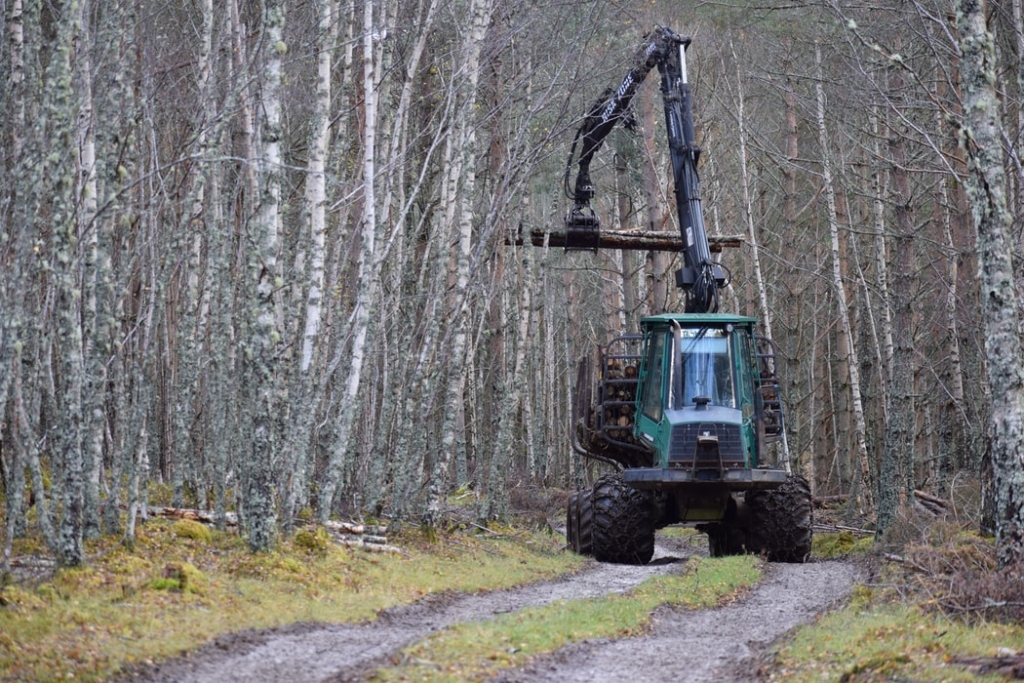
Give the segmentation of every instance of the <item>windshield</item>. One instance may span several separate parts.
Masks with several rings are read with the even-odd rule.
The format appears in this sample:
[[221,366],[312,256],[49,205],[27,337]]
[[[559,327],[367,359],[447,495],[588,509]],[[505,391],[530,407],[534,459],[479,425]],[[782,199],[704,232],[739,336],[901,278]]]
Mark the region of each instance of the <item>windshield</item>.
[[675,402],[677,408],[693,406],[695,397],[706,397],[711,405],[735,407],[734,390],[731,369],[729,338],[726,331],[721,329],[706,328],[702,329],[682,329],[681,383],[676,385],[681,388],[681,399]]

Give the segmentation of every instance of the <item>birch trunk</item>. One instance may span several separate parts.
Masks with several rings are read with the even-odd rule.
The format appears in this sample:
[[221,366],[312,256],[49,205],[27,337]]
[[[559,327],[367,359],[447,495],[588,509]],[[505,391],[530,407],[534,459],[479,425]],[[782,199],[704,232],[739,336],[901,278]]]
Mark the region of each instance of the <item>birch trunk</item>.
[[825,100],[821,80],[821,58],[820,45],[816,43],[815,54],[819,77],[816,85],[817,125],[822,154],[822,173],[827,205],[827,213],[831,236],[833,279],[841,331],[847,343],[848,355],[845,363],[848,367],[851,397],[853,408],[857,470],[860,478],[857,496],[862,506],[870,508],[872,504],[871,488],[872,480],[866,440],[866,426],[861,393],[857,350],[851,327],[847,297],[841,269],[839,227],[831,164],[828,153],[829,143],[825,123]]
[[84,456],[82,451],[84,370],[80,285],[78,279],[81,264],[75,210],[76,205],[74,167],[64,162],[63,152],[74,147],[74,121],[79,112],[73,82],[72,55],[81,30],[79,7],[73,4],[61,15],[55,48],[47,75],[49,99],[46,106],[50,127],[47,177],[51,178],[52,244],[51,257],[56,285],[57,351],[60,371],[57,398],[61,417],[56,439],[62,477],[62,499],[58,554],[61,564],[76,567],[84,562],[83,535]]
[[274,425],[277,413],[277,393],[274,382],[280,334],[277,325],[275,293],[282,285],[277,265],[277,257],[280,216],[280,191],[282,169],[281,82],[282,60],[287,48],[284,42],[284,6],[282,0],[272,0],[264,3],[263,23],[264,71],[258,110],[261,115],[257,156],[249,160],[259,171],[259,209],[254,222],[249,269],[255,285],[251,339],[247,351],[247,375],[251,384],[252,410],[252,455],[249,467],[245,506],[249,547],[254,553],[269,550],[275,542],[276,528],[274,492]]
[[366,0],[364,4],[362,45],[364,110],[363,151],[363,212],[361,224],[361,247],[358,266],[358,289],[351,321],[350,335],[352,339],[348,354],[347,374],[341,376],[344,385],[336,427],[335,442],[332,446],[328,466],[320,496],[318,513],[321,524],[328,520],[341,478],[357,412],[365,357],[377,302],[380,267],[377,254],[376,181],[376,137],[378,92],[376,86],[374,0]]
[[965,186],[977,235],[980,280],[986,336],[985,349],[988,362],[988,382],[991,390],[990,455],[995,487],[997,553],[1000,567],[1006,569],[1024,561],[1024,400],[1024,369],[1021,358],[1021,328],[1013,266],[1012,216],[1008,208],[1004,167],[1002,161],[994,39],[987,29],[983,2],[979,0],[958,0],[955,3],[964,117],[961,139],[968,161],[968,174]]
[[447,481],[447,471],[458,440],[458,415],[463,412],[464,373],[469,305],[469,274],[472,243],[473,216],[470,201],[474,199],[475,173],[473,166],[475,151],[475,123],[468,119],[474,114],[480,73],[480,54],[491,12],[492,0],[472,0],[470,7],[472,24],[464,50],[465,71],[462,80],[465,96],[459,109],[453,173],[448,176],[452,190],[462,182],[459,192],[450,191],[450,197],[459,197],[458,247],[456,256],[452,322],[455,332],[452,338],[449,383],[440,451],[428,475],[426,504],[422,524],[429,529],[435,527],[440,517],[440,508]]
[[331,62],[337,27],[337,8],[335,0],[318,0],[314,5],[317,16],[317,38],[314,42],[317,52],[317,82],[311,121],[309,155],[306,172],[305,204],[306,224],[309,234],[309,269],[301,352],[295,393],[290,414],[289,435],[285,442],[286,501],[282,512],[285,530],[290,532],[293,518],[305,497],[312,425],[316,413],[313,393],[314,377],[311,371],[322,319],[323,293],[325,273],[327,186],[326,162],[330,143]]

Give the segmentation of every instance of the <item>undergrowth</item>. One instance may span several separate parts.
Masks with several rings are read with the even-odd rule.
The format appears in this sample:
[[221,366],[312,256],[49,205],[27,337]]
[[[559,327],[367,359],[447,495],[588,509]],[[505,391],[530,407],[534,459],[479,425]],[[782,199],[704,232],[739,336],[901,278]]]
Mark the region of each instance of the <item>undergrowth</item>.
[[[1006,680],[998,669],[1024,671],[1024,573],[1020,567],[998,572],[993,539],[980,537],[971,524],[902,512],[894,529],[862,555],[866,582],[856,587],[850,604],[803,628],[778,649],[768,670],[770,681],[961,681]],[[855,550],[858,543],[834,539],[820,541],[826,549],[848,545]]]
[[[237,535],[157,519],[140,526],[132,551],[110,537],[87,543],[88,564],[81,568],[57,570],[50,578],[36,583],[8,583],[0,588],[0,680],[49,681],[73,679],[83,681],[105,680],[123,668],[164,658],[199,645],[229,631],[270,627],[300,621],[349,622],[373,619],[380,610],[413,601],[431,593],[505,588],[574,571],[583,560],[564,551],[561,537],[539,532],[496,527],[481,535],[467,532],[442,534],[431,544],[417,531],[410,530],[388,539],[403,550],[396,554],[373,554],[328,543],[326,534],[314,529],[300,533],[271,552],[253,555]],[[15,557],[38,547],[35,541],[19,539],[15,544]]]

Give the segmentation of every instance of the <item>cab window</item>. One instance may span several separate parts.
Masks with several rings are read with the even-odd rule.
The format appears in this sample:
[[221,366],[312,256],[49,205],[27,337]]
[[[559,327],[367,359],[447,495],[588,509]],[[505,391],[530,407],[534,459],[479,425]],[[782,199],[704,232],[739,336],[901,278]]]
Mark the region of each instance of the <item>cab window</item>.
[[682,336],[682,392],[681,401],[677,407],[693,406],[695,397],[705,397],[710,405],[729,407],[736,407],[732,368],[728,334],[725,330],[704,328],[699,330],[684,329]]
[[663,332],[654,332],[650,334],[645,362],[646,372],[642,396],[642,409],[645,416],[656,422],[660,422],[663,414],[663,392],[665,372],[665,353],[667,334]]

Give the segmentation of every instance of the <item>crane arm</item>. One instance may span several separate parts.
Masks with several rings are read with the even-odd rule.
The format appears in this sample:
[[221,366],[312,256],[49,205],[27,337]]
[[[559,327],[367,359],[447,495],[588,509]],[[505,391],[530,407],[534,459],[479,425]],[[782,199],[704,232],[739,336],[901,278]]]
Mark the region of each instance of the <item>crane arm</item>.
[[701,206],[699,178],[697,171],[700,149],[696,143],[692,111],[691,94],[686,72],[685,51],[692,40],[662,26],[646,36],[635,57],[633,66],[615,91],[606,91],[588,113],[576,134],[566,171],[566,191],[577,144],[582,142],[578,159],[578,170],[573,195],[573,207],[566,219],[566,239],[583,248],[596,248],[601,223],[590,207],[590,201],[594,196],[594,188],[590,178],[590,162],[618,121],[629,122],[628,108],[636,91],[651,70],[656,67],[660,73],[669,149],[673,170],[674,187],[680,231],[684,247],[684,267],[676,272],[676,284],[686,291],[686,312],[715,312],[718,307],[718,289],[726,284],[725,272],[712,259]]

